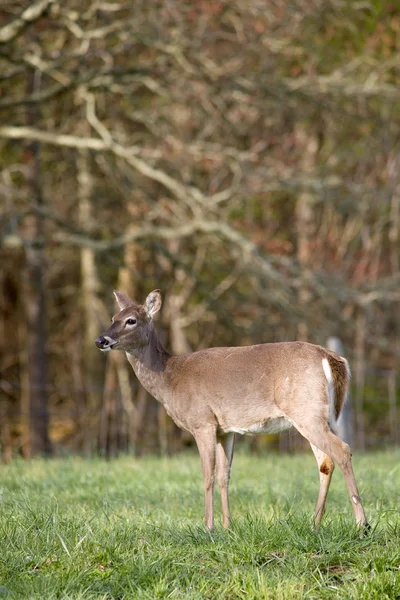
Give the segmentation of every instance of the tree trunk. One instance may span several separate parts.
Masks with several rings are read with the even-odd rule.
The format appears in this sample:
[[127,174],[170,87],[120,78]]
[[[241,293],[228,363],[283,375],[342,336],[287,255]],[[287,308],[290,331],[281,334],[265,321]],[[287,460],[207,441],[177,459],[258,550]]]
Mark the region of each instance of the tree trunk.
[[[314,197],[305,187],[300,192],[296,205],[297,256],[300,268],[300,272],[299,305],[303,313],[303,319],[298,323],[297,334],[297,339],[307,341],[309,336],[307,320],[308,306],[311,300],[310,286],[311,260],[312,252],[311,247],[311,243],[314,233],[314,218],[313,211]],[[316,157],[318,150],[318,142],[317,137],[306,132],[302,126],[298,126],[295,131],[295,135],[302,154],[301,166],[303,175],[311,174],[315,165]]]
[[397,400],[396,371],[395,369],[391,369],[388,376],[388,389],[389,411],[390,433],[391,441],[396,447],[399,441],[398,422]]
[[[48,370],[46,350],[47,335],[46,320],[45,286],[44,229],[42,218],[36,214],[26,217],[24,224],[25,256],[25,264],[22,274],[22,280],[24,316],[26,324],[26,348],[29,402],[29,439],[27,453],[30,456],[37,454],[49,454],[51,449],[48,431],[49,416],[48,411]],[[33,142],[28,145],[28,151],[31,155],[28,184],[31,191],[32,204],[40,208],[43,204],[41,181],[40,143]],[[37,92],[40,86],[37,72],[34,72],[28,88],[31,93]],[[38,118],[36,108],[30,108],[28,112],[28,125],[34,126]]]
[[[103,397],[104,374],[105,370],[104,358],[96,347],[94,342],[104,327],[108,319],[107,312],[99,296],[101,286],[98,275],[94,251],[89,248],[82,248],[80,256],[81,278],[81,298],[83,313],[83,362],[85,389],[85,407],[81,425],[83,429],[83,449],[86,453],[90,453],[97,449],[99,439],[100,415]],[[81,228],[87,232],[91,232],[93,223],[92,210],[92,194],[93,184],[90,169],[90,151],[84,150],[78,154],[77,163],[78,195],[79,205],[79,219]]]
[[[304,315],[308,312],[308,307],[311,298],[309,285],[310,269],[310,242],[312,230],[313,219],[311,203],[312,199],[306,192],[302,192],[299,197],[296,206],[297,237],[298,249],[298,259],[300,267],[300,280],[301,282],[299,290],[299,305]],[[298,324],[297,339],[307,341],[309,337],[307,319],[304,317]]]
[[[18,339],[15,333],[16,328],[18,324],[16,312],[14,309],[16,302],[17,291],[14,286],[10,285],[10,278],[4,267],[0,271],[0,309],[1,313],[0,326],[0,440],[3,463],[8,464],[12,458],[11,420],[10,416],[12,404],[15,400],[13,387],[11,383],[12,379],[16,380],[15,373],[15,368],[19,362],[18,357]],[[0,257],[4,265],[8,264],[11,257],[5,252],[1,252]]]
[[29,232],[26,238],[29,242],[26,248],[26,260],[23,272],[23,294],[24,316],[26,324],[26,344],[29,399],[29,447],[28,454],[33,455],[40,453],[50,453],[50,445],[48,433],[48,371],[46,349],[47,332],[46,327],[46,313],[44,279],[44,266],[43,251],[40,241],[43,235],[41,219],[35,216],[30,216]]
[[[398,423],[397,396],[397,375],[400,352],[399,333],[399,320],[398,320],[400,304],[396,301],[391,308],[394,315],[392,333],[393,336],[392,347],[394,362],[393,366],[389,374],[388,381],[389,417],[390,423],[391,441],[397,446],[400,439]],[[399,273],[400,267],[400,255],[399,251],[400,229],[400,184],[398,175],[400,163],[400,156],[397,154],[393,162],[392,174],[393,184],[393,192],[391,202],[389,236],[390,244],[390,252],[391,270],[394,277]]]
[[356,386],[354,407],[355,409],[356,439],[357,447],[361,450],[365,450],[365,429],[364,406],[365,374],[365,349],[366,327],[366,317],[365,310],[359,306],[356,321],[355,352],[355,386]]

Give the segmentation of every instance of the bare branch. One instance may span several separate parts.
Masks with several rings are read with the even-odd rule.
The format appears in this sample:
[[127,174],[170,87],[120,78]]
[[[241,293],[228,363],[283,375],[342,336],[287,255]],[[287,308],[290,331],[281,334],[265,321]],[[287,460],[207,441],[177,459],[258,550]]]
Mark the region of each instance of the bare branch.
[[43,131],[29,127],[22,127],[7,126],[3,127],[0,127],[0,137],[11,139],[19,139],[36,140],[45,143],[79,149],[88,149],[100,151],[108,149],[107,145],[101,139],[95,138],[86,138],[63,134],[56,134]]
[[111,134],[108,131],[98,120],[89,104],[88,111],[88,119],[91,124],[103,139],[93,138],[85,138],[62,134],[55,134],[28,127],[0,127],[0,137],[11,139],[26,139],[35,140],[56,145],[80,149],[90,149],[98,151],[111,150],[115,155],[124,159],[139,172],[149,178],[162,184],[178,198],[186,203],[190,200],[190,196],[196,196],[196,200],[203,199],[201,192],[192,188],[187,188],[183,185],[159,169],[155,169],[149,165],[143,160],[134,156],[141,150],[134,146],[127,148],[113,141]]
[[9,42],[15,38],[21,31],[24,27],[40,18],[50,5],[56,1],[54,0],[37,0],[32,3],[16,18],[0,29],[0,44],[4,44]]
[[86,92],[84,96],[87,102],[87,117],[89,122],[103,140],[106,146],[119,157],[123,158],[132,166],[143,175],[151,179],[160,183],[171,192],[179,199],[189,204],[195,209],[194,205],[190,201],[190,196],[194,197],[197,201],[203,201],[203,196],[199,191],[191,187],[189,189],[161,170],[150,166],[146,162],[139,158],[134,156],[125,148],[114,141],[111,134],[104,125],[100,122],[95,113],[95,100],[93,95]]

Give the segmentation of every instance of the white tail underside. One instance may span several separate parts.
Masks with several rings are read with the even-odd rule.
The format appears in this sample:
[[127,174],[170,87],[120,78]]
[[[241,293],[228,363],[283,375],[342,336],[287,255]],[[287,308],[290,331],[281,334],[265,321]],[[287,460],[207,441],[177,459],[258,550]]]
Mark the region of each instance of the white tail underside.
[[325,357],[322,361],[322,365],[328,384],[329,406],[329,423],[332,429],[334,427],[336,422],[334,406],[335,406],[335,392],[332,371],[328,361]]

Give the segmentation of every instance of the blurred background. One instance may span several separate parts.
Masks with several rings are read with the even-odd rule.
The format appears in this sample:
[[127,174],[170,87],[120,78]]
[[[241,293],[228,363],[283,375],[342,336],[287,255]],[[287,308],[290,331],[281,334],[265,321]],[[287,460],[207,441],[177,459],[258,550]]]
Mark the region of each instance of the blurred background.
[[[163,408],[139,386],[123,353],[101,354],[93,343],[116,311],[111,290],[119,288],[140,303],[153,288],[161,288],[165,304],[155,323],[166,349],[179,354],[210,346],[300,340],[337,347],[350,361],[353,373],[350,408],[345,415],[344,435],[357,450],[396,446],[400,440],[398,403],[400,286],[400,6],[396,1],[288,0],[138,0],[121,2],[96,0],[3,0],[0,11],[0,428],[2,457],[6,463],[14,456],[76,452],[112,456],[121,453],[176,452],[193,442],[173,425]],[[268,447],[290,452],[303,446],[294,433],[245,439],[253,451]]]

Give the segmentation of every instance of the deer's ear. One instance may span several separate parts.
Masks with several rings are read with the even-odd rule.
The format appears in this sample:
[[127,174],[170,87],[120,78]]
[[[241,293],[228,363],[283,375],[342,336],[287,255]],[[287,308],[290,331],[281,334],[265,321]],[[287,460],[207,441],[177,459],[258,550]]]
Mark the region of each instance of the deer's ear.
[[144,306],[148,317],[151,318],[158,312],[162,304],[162,300],[161,291],[157,289],[151,292],[147,297]]
[[115,291],[113,292],[119,307],[121,311],[130,306],[134,305],[133,301],[125,294],[119,291]]

